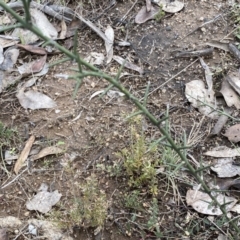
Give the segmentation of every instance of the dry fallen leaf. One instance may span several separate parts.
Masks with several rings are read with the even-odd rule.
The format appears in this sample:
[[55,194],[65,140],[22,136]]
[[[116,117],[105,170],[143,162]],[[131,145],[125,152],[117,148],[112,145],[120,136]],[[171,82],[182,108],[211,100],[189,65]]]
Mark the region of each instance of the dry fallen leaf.
[[23,108],[28,109],[28,108],[33,110],[38,109],[53,108],[57,106],[55,102],[49,97],[46,95],[42,93],[31,90],[26,92],[25,93],[23,88],[21,89],[20,89],[16,96],[17,96],[18,99],[20,103]]
[[46,55],[42,57],[37,60],[33,61],[29,63],[24,63],[22,66],[18,67],[18,69],[19,73],[23,75],[23,74],[26,75],[39,72],[42,70],[46,62],[47,56],[48,55]]
[[0,240],[8,240],[9,238],[8,239],[8,234],[6,229],[0,229]]
[[32,45],[29,45],[17,44],[18,47],[30,52],[33,53],[40,55],[46,55],[47,53],[47,52],[44,48]]
[[25,145],[24,149],[22,151],[16,163],[15,162],[14,171],[17,175],[20,169],[21,169],[29,154],[33,144],[35,140],[35,136],[32,135],[28,140]]
[[240,94],[240,73],[236,71],[237,72],[233,72],[229,73],[227,78],[226,78],[235,91],[239,94]]
[[113,58],[114,60],[118,62],[118,63],[122,65],[123,63],[124,65],[124,67],[131,69],[138,72],[142,75],[144,73],[143,69],[139,67],[136,65],[124,60],[122,57],[114,55]]
[[25,45],[26,44],[34,43],[39,39],[37,35],[36,35],[30,31],[26,29],[20,28],[15,28],[13,32],[12,33],[12,37],[19,38],[20,35],[21,37],[21,43],[22,41]]
[[218,146],[220,147],[216,147],[211,150],[212,151],[208,151],[202,154],[205,154],[203,155],[219,158],[226,158],[240,156],[240,148],[236,148],[232,149],[225,146]]
[[102,65],[104,61],[105,58],[103,54],[102,53],[92,52],[84,59],[84,60],[90,63],[90,64],[97,65]]
[[106,62],[107,64],[111,62],[113,55],[113,50],[114,36],[114,32],[113,28],[109,25],[108,25],[106,30],[105,33],[106,36],[109,40],[109,42],[105,41],[105,46],[107,54],[107,58]]
[[[220,134],[220,133],[222,129],[225,125],[229,117],[226,115],[220,115],[217,122],[215,124],[213,129],[212,130],[210,135],[216,135]],[[224,108],[224,112],[230,116],[231,116],[231,115],[233,111],[231,108],[225,107]]]
[[167,12],[171,13],[175,13],[183,9],[184,5],[185,4],[177,0],[172,1],[168,0],[154,0],[152,1],[160,6],[162,6],[162,9]]
[[11,48],[7,50],[6,50],[4,54],[4,59],[1,65],[0,66],[0,70],[8,71],[12,69],[14,65],[17,61],[19,54],[19,50],[15,48]]
[[35,8],[30,8],[30,11],[32,19],[33,22],[40,31],[47,37],[51,39],[57,39],[58,33],[54,26],[53,26],[43,12]]
[[64,20],[62,20],[61,23],[61,32],[59,38],[60,39],[65,39],[66,38],[67,30],[67,26]]
[[212,91],[207,90],[203,81],[199,80],[194,80],[186,84],[185,93],[186,97],[190,103],[191,103],[194,108],[198,108],[199,112],[200,112],[206,116],[211,117],[209,118],[217,119],[219,115],[217,111],[213,110],[216,109],[214,92]]
[[146,8],[148,13],[151,9],[152,3],[151,5],[151,0],[146,0]]
[[218,177],[222,178],[226,178],[233,177],[240,174],[240,166],[234,165],[233,164],[233,158],[229,157],[230,158],[225,157],[227,158],[219,158],[218,157],[217,162],[213,167],[212,165],[211,170],[217,173]]
[[[188,190],[187,193],[186,197],[187,205],[191,205],[196,211],[203,214],[212,215],[222,215],[222,212],[219,207],[218,207],[213,204],[211,204],[212,200],[208,194],[206,193],[194,190]],[[221,205],[225,203],[225,208],[227,212],[230,211],[237,201],[238,200],[232,197],[223,196],[225,195],[218,193],[211,193],[215,195],[216,199]]]
[[214,182],[218,187],[218,189],[223,190],[227,190],[231,187],[233,187],[239,189],[240,189],[240,179],[232,178],[216,178],[215,177]]
[[46,156],[56,154],[54,155],[59,154],[60,154],[64,152],[64,150],[55,146],[49,146],[51,147],[47,147],[41,150],[38,154],[31,157],[31,159],[32,161],[42,158]]
[[42,187],[43,183],[40,188],[42,189],[33,197],[33,198],[26,203],[26,206],[28,210],[33,210],[38,211],[42,213],[46,213],[50,211],[55,204],[59,201],[62,195],[56,190],[52,192],[48,192],[46,188],[44,187]]
[[140,24],[152,19],[154,19],[155,15],[159,12],[159,7],[153,6],[151,4],[150,10],[148,11],[146,6],[143,6],[139,12],[137,14],[135,18],[135,23]]
[[240,124],[235,124],[237,125],[232,126],[226,130],[225,134],[222,135],[226,136],[229,140],[230,141],[236,143],[240,141]]
[[216,48],[221,49],[227,52],[229,52],[229,50],[228,43],[224,43],[217,41],[212,40],[212,41],[206,43],[206,45]]
[[240,109],[240,102],[238,94],[235,92],[229,83],[225,78],[222,82],[221,88],[220,92],[221,92],[226,102],[227,106],[232,107],[230,106],[234,106],[238,109]]

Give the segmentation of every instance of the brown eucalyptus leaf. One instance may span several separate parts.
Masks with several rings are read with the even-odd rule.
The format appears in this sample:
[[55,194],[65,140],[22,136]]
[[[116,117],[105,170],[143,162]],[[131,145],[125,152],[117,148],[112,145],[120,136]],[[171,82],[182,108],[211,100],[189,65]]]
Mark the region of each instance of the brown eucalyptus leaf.
[[240,100],[238,94],[233,89],[229,83],[225,78],[222,82],[221,88],[220,92],[221,92],[226,102],[226,103],[229,107],[234,106],[238,109],[240,109]]
[[22,151],[16,163],[15,162],[14,171],[17,175],[20,169],[21,169],[29,154],[33,144],[35,140],[35,136],[32,135],[28,140],[25,145],[24,149]]
[[226,130],[225,134],[222,134],[227,137],[229,141],[236,143],[240,141],[240,124],[235,124],[237,125],[232,126]]
[[44,48],[36,46],[31,45],[17,44],[18,47],[30,52],[33,53],[40,55],[46,55],[47,53],[47,52]]
[[155,15],[159,12],[159,7],[153,6],[151,6],[150,11],[147,11],[147,10],[146,6],[143,6],[136,16],[135,18],[135,22],[138,24],[140,24],[152,19],[154,19]]
[[33,161],[44,157],[50,155],[55,155],[60,154],[64,152],[64,150],[55,146],[49,146],[51,147],[47,147],[41,150],[38,154],[31,157],[32,162]]

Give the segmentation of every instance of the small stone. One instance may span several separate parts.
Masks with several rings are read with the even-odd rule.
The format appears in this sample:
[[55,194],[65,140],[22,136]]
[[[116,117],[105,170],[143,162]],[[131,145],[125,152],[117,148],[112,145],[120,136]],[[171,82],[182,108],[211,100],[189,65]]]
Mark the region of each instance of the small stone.
[[30,214],[29,210],[28,212],[27,210],[24,214],[25,217],[28,217]]
[[199,21],[203,22],[201,21],[204,21],[204,17],[201,17],[200,16]]
[[167,26],[165,29],[167,30],[165,31],[171,31],[171,29],[172,31],[171,26]]

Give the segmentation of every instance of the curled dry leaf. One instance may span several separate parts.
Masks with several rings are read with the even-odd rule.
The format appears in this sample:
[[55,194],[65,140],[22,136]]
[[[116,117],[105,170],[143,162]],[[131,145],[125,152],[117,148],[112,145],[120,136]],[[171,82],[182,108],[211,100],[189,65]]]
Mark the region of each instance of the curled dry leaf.
[[24,89],[20,89],[16,96],[17,96],[18,99],[20,103],[23,108],[28,109],[28,108],[33,110],[38,109],[53,108],[57,106],[55,102],[49,97],[46,95],[42,93],[31,90],[26,92],[24,92]]
[[240,109],[240,102],[239,97],[235,91],[233,89],[229,83],[225,78],[222,83],[220,92],[221,92],[226,102],[227,106],[232,107],[230,106],[234,106],[238,109]]
[[221,158],[217,159],[217,163],[213,166],[212,165],[211,170],[217,173],[218,177],[222,178],[226,178],[233,177],[240,174],[240,166],[234,165],[233,164],[233,158],[229,158],[225,157],[227,158]]
[[182,10],[184,6],[184,3],[181,2],[177,0],[172,1],[166,0],[154,0],[152,1],[160,6],[162,6],[162,9],[166,12],[170,13],[174,13],[178,12]]
[[231,157],[230,158],[238,156],[240,156],[240,148],[236,148],[232,149],[225,146],[219,146],[214,148],[210,151],[205,152],[204,155],[218,158],[227,158]]
[[106,62],[107,64],[111,62],[113,55],[113,50],[114,36],[114,32],[113,28],[109,25],[108,25],[106,30],[105,33],[106,37],[110,40],[108,41],[109,42],[105,41],[105,46],[107,54],[107,58]]
[[217,111],[213,110],[216,109],[214,92],[206,89],[205,86],[204,82],[200,80],[194,80],[186,84],[185,93],[186,97],[190,103],[191,103],[194,108],[198,108],[199,112],[213,119],[217,119],[219,115]]
[[151,4],[150,11],[148,11],[146,6],[143,6],[136,16],[135,19],[135,23],[140,24],[152,19],[154,19],[155,15],[158,13],[160,8],[158,7],[152,6]]
[[54,155],[59,154],[60,154],[64,152],[64,150],[55,146],[49,146],[51,147],[47,147],[41,150],[38,154],[31,157],[31,159],[32,161],[42,158],[46,156],[56,154]]
[[[222,215],[222,212],[220,208],[212,204],[212,200],[208,194],[199,191],[193,190],[188,190],[187,193],[186,197],[187,205],[189,205],[193,207],[196,211],[203,214],[212,215]],[[216,199],[221,205],[225,203],[225,208],[227,212],[230,211],[237,201],[238,200],[232,197],[228,197],[221,194],[216,193],[215,195]]]
[[232,126],[226,130],[225,134],[222,135],[226,136],[229,140],[230,141],[236,143],[240,141],[240,124],[235,124],[237,125]]
[[131,63],[122,58],[122,57],[114,55],[113,58],[114,60],[118,62],[118,63],[122,65],[124,64],[124,67],[131,69],[138,72],[142,75],[144,73],[143,69],[134,64]]
[[16,163],[15,162],[14,171],[17,175],[20,169],[21,169],[29,154],[33,144],[35,140],[35,136],[31,136],[26,143],[26,144],[19,157]]

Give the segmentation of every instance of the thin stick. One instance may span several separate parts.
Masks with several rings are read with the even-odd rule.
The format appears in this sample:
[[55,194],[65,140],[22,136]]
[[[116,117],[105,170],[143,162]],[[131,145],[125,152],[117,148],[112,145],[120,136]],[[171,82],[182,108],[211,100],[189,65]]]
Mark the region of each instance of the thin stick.
[[197,61],[199,60],[197,59],[195,59],[195,60],[179,72],[168,80],[158,87],[153,90],[153,91],[148,94],[148,96],[155,92],[156,91],[161,88],[169,82],[175,78],[184,71],[191,66]]

